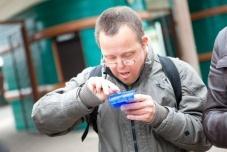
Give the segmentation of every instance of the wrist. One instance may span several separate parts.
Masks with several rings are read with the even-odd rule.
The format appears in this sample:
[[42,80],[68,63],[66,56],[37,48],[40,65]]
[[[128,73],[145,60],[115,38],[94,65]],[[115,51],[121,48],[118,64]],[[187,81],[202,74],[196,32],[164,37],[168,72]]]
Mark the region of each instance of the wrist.
[[82,102],[89,108],[91,108],[97,106],[103,102],[96,96],[95,96],[87,86],[86,84],[82,86],[80,92],[79,91],[79,96]]

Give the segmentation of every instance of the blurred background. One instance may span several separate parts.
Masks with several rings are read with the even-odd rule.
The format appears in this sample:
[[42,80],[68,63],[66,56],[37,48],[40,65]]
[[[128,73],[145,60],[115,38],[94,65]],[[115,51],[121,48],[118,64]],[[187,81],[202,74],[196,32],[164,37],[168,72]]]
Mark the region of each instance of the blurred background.
[[[82,124],[78,126],[70,133],[64,136],[51,138],[38,133],[30,116],[33,104],[44,94],[57,88],[61,87],[72,77],[77,75],[84,67],[99,65],[100,59],[100,52],[98,47],[95,42],[94,33],[94,27],[96,18],[104,9],[119,5],[126,5],[136,10],[143,20],[143,24],[145,31],[150,37],[153,49],[159,54],[177,57],[191,64],[200,75],[204,82],[207,84],[207,77],[209,70],[211,55],[215,38],[219,31],[227,25],[227,0],[63,0],[0,0],[0,144],[7,148],[12,152],[49,152],[78,151],[83,152],[94,151],[98,151],[97,136],[91,129],[86,140],[82,144],[80,138],[86,124]],[[209,151],[214,152],[220,152],[225,150],[214,147]]]

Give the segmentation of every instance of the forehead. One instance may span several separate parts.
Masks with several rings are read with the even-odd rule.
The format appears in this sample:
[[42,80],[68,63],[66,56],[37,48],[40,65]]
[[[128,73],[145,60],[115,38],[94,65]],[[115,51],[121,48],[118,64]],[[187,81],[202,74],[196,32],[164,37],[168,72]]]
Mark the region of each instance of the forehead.
[[130,29],[130,28],[126,26],[122,26],[118,31],[116,34],[112,35],[107,35],[106,33],[102,32],[100,32],[99,39],[100,47],[102,51],[102,53],[114,52],[116,53],[120,51],[121,53],[124,49],[124,51],[132,50],[140,44],[138,40],[135,32]]

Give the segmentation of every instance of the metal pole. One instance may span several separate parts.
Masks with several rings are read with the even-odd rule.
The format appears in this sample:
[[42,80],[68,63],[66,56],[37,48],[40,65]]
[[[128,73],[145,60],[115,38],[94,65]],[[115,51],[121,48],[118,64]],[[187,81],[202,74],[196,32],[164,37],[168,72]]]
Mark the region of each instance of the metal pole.
[[34,68],[33,66],[31,52],[29,45],[28,35],[25,27],[25,23],[22,23],[21,30],[23,41],[23,42],[25,53],[26,62],[28,67],[29,76],[31,84],[32,90],[32,95],[34,102],[38,100],[39,96],[39,94],[37,86],[37,81]]
[[173,15],[175,22],[175,26],[178,44],[179,51],[178,54],[181,59],[187,62],[193,66],[196,71],[200,74],[200,70],[199,66],[198,57],[196,49],[192,27],[190,14],[188,6],[187,0],[173,0]]

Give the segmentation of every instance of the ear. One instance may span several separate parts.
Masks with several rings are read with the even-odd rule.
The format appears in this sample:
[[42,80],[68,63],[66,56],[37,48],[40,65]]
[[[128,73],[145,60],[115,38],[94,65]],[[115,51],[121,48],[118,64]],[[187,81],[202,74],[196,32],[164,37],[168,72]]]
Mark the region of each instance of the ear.
[[142,38],[142,43],[143,47],[149,46],[148,45],[148,43],[149,39],[147,35],[144,35]]

